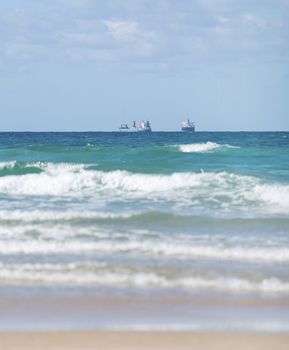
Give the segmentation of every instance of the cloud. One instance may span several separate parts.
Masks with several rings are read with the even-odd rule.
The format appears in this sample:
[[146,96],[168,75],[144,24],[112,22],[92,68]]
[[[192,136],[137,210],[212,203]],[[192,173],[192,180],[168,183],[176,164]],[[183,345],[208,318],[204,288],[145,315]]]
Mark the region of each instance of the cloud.
[[74,60],[83,61],[87,60],[94,61],[121,62],[121,61],[130,62],[153,55],[156,38],[155,33],[143,31],[137,22],[111,19],[107,20],[89,20],[78,21],[75,25],[72,31],[63,31],[60,36],[61,40],[61,46],[66,48],[65,52],[68,57]]
[[12,42],[6,45],[5,47],[5,51],[6,57],[19,60],[28,60],[35,59],[44,55],[45,55],[46,51],[45,47],[41,45],[34,44],[25,42],[25,40],[17,40],[19,41]]
[[261,29],[266,29],[268,26],[267,21],[263,19],[261,19],[254,15],[250,14],[245,14],[241,16],[241,19],[245,24],[255,26]]
[[109,20],[102,21],[112,36],[116,39],[125,40],[129,40],[132,38],[134,38],[139,34],[138,25],[136,22],[129,21]]
[[26,7],[8,7],[0,13],[0,60],[44,60],[52,59],[56,62],[65,59],[69,62],[107,62],[108,65],[117,62],[122,66],[138,67],[142,64],[152,67],[164,67],[175,70],[208,62],[233,62],[249,60],[259,62],[267,57],[277,60],[288,59],[289,55],[288,33],[289,27],[288,4],[281,0],[276,0],[273,12],[271,0],[206,0],[188,1],[159,0],[155,2],[148,0],[109,0],[104,2],[97,0],[52,0],[50,4]]
[[154,50],[154,46],[157,40],[157,36],[152,32],[147,32],[139,28],[139,24],[134,21],[110,20],[103,21],[109,33],[115,41],[117,43],[122,43],[124,44],[123,48],[128,50],[129,53],[137,57],[142,56],[147,57],[152,55]]

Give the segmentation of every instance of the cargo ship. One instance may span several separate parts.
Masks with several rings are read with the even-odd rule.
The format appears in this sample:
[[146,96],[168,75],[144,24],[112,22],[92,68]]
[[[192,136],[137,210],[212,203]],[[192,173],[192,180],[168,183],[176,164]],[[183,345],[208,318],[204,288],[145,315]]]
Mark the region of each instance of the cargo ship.
[[182,130],[184,132],[195,132],[195,126],[194,122],[191,122],[188,118],[186,121],[182,123],[181,131]]
[[119,131],[122,132],[150,132],[152,131],[150,122],[149,121],[145,122],[143,121],[137,126],[135,121],[134,121],[132,126],[130,126],[127,124],[121,124],[120,128],[119,126]]
[[149,121],[146,122],[142,121],[139,126],[137,131],[142,132],[150,132],[152,131],[151,126]]

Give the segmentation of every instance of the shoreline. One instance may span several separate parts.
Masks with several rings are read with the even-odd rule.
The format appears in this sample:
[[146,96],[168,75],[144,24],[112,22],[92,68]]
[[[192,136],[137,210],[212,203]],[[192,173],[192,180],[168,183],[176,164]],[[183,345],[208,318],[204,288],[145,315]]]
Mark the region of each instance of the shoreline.
[[52,332],[34,332],[0,332],[0,340],[1,348],[8,350],[77,350],[103,349],[108,350],[178,350],[182,349],[223,350],[241,350],[245,349],[264,350],[270,350],[274,349],[283,350],[288,350],[289,338],[289,333],[271,334],[273,333],[247,333],[205,332],[154,332],[100,331],[81,331],[73,332],[69,331],[63,332],[56,331]]
[[11,332],[72,331],[80,332],[89,330],[131,332],[139,331],[144,332],[245,332],[253,333],[260,332],[289,332],[289,299],[287,295],[263,298],[257,295],[231,295],[204,293],[189,294],[160,291],[154,292],[131,290],[88,288],[55,288],[8,286],[0,288],[0,332]]

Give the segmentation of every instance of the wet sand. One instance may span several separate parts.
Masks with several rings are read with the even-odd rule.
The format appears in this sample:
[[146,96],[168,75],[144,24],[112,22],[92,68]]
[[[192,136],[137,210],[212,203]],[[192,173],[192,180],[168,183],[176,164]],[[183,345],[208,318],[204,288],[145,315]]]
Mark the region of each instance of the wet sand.
[[288,329],[288,298],[257,299],[248,297],[226,299],[215,297],[175,295],[157,295],[117,293],[92,290],[79,291],[72,289],[17,288],[9,287],[0,289],[0,350],[138,350],[180,350],[184,349],[209,350],[289,350],[289,333],[279,329]]
[[185,349],[220,350],[244,350],[242,349],[251,350],[289,350],[289,334],[275,333],[204,333],[182,332],[120,332],[106,331],[96,332],[78,331],[76,332],[4,332],[0,333],[0,339],[1,349],[10,350],[90,350],[94,349],[107,350],[178,350]]
[[92,289],[55,288],[7,286],[0,288],[0,331],[5,332],[32,331],[95,331],[149,331],[212,332],[257,332],[262,333],[289,332],[289,301],[287,296],[266,298],[246,295],[236,297],[219,295],[197,295],[161,293],[149,294],[137,292]]

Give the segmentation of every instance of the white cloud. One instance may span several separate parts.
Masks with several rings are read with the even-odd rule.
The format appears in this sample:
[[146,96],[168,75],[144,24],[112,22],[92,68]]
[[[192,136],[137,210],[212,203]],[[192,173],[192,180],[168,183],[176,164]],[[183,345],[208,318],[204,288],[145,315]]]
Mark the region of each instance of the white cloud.
[[[138,66],[145,63],[157,68],[161,64],[178,69],[184,65],[194,65],[194,63],[210,61],[241,60],[250,56],[258,61],[269,53],[277,58],[288,54],[288,15],[283,9],[281,0],[276,0],[278,10],[271,12],[258,7],[261,0],[208,0],[188,1],[161,0],[154,2],[147,0],[109,0],[103,2],[99,0],[51,0],[54,5],[50,8],[32,7],[19,9],[11,8],[0,13],[0,59],[8,60],[16,57],[27,60],[40,59],[44,60],[52,57],[57,61],[65,57],[73,61],[118,62],[124,65]],[[264,4],[268,6],[268,0],[264,0]],[[76,10],[66,11],[69,7]]]
[[260,18],[254,15],[250,14],[246,14],[241,16],[241,20],[243,20],[246,24],[251,25],[253,25],[261,29],[265,29],[269,26],[268,25],[265,19],[260,19]]
[[104,61],[111,62],[111,61],[118,62],[125,61],[126,63],[135,60],[139,60],[140,57],[145,58],[152,57],[154,52],[154,48],[156,41],[156,37],[154,33],[141,30],[137,22],[110,19],[112,20],[104,20],[96,21],[86,20],[77,21],[73,31],[63,31],[60,36],[61,45],[66,48],[66,54],[75,61],[86,60]]
[[135,37],[135,36],[139,34],[138,25],[136,22],[128,21],[108,20],[104,21],[103,20],[104,26],[105,25],[112,36],[116,39],[124,40],[128,40]]

